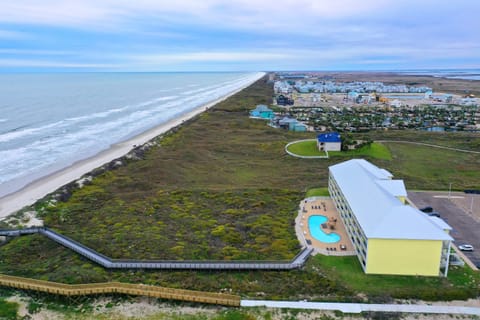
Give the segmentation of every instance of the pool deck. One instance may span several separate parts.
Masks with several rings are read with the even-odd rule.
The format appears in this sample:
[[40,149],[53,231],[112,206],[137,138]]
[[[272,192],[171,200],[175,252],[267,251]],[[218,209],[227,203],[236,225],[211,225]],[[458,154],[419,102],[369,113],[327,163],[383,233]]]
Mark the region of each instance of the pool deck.
[[[343,223],[331,199],[327,197],[316,197],[302,200],[300,207],[299,214],[297,218],[297,222],[299,226],[299,230],[302,234],[307,246],[315,248],[315,252],[328,255],[356,255],[353,250],[353,246],[348,236]],[[337,221],[334,229],[332,230],[326,228],[322,230],[327,234],[331,232],[337,233],[341,237],[340,241],[333,243],[325,243],[317,240],[311,235],[308,224],[309,217],[314,215],[322,215],[327,217],[327,219],[332,218],[337,219]],[[308,245],[308,239],[312,243]]]

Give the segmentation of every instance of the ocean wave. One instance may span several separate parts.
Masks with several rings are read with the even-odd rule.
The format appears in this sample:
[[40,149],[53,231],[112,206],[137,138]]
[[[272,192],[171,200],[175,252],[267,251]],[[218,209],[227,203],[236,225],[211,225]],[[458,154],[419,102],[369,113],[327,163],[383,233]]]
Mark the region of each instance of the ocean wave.
[[42,131],[53,128],[62,124],[64,122],[63,120],[57,122],[42,126],[38,127],[24,129],[22,130],[18,130],[18,128],[2,134],[0,134],[0,142],[7,142],[16,139],[22,138],[26,136],[35,134]]
[[9,120],[7,119],[0,118],[0,123],[5,122],[7,122]]
[[[225,94],[225,88],[213,90],[194,96],[187,97],[164,103],[153,108],[140,110],[127,114],[121,118],[104,121],[99,126],[99,123],[85,124],[71,131],[60,134],[48,135],[25,146],[4,151],[0,151],[0,181],[7,181],[21,174],[26,174],[37,171],[42,167],[53,165],[59,161],[80,153],[84,156],[87,149],[92,155],[108,147],[112,144],[128,138],[158,124],[169,120],[192,109],[197,106]],[[18,135],[31,133],[31,131],[38,131],[47,126],[32,129],[28,129],[15,133]],[[53,127],[56,123],[48,126]]]
[[64,129],[72,125],[96,119],[106,118],[115,114],[127,111],[129,109],[139,108],[148,106],[157,103],[176,99],[178,96],[174,95],[172,96],[160,97],[143,102],[119,108],[115,108],[105,111],[95,113],[88,115],[68,118],[57,122],[38,127],[28,128],[21,130],[18,128],[14,129],[0,135],[0,142],[8,142],[16,139],[25,138],[25,137],[43,133],[48,130],[55,129],[61,129],[60,133],[65,131]]
[[[123,141],[162,123],[164,123],[208,102],[219,98],[230,92],[239,88],[259,77],[259,74],[249,74],[235,79],[221,82],[201,88],[193,88],[177,95],[163,96],[137,103],[130,104],[76,117],[72,117],[42,126],[19,129],[0,135],[0,142],[11,141],[0,150],[0,183],[14,179],[22,176],[38,174],[48,167],[55,166],[59,169],[69,165],[75,161],[88,157],[108,148],[113,144]],[[29,137],[18,142],[11,140]]]
[[179,97],[175,95],[173,96],[169,96],[156,98],[143,102],[135,104],[125,106],[125,107],[111,109],[106,111],[95,113],[88,115],[70,118],[66,119],[66,121],[75,122],[81,122],[87,120],[95,119],[100,118],[105,118],[109,116],[114,114],[123,112],[132,109],[148,106],[152,104],[164,101],[173,100]]

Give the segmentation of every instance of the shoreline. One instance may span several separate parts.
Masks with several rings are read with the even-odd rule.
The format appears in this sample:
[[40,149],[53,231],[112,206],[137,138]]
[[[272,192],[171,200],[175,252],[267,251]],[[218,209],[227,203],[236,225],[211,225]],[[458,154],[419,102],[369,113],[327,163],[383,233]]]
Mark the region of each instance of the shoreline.
[[259,74],[259,77],[231,92],[217,99],[197,107],[175,118],[173,118],[146,131],[124,141],[112,145],[107,149],[102,151],[93,156],[77,161],[71,165],[35,180],[29,183],[20,189],[4,196],[0,198],[0,219],[3,219],[29,205],[33,204],[40,199],[69,183],[79,179],[84,175],[114,160],[126,155],[135,148],[143,145],[160,135],[165,133],[191,119],[251,85],[263,77],[266,73]]

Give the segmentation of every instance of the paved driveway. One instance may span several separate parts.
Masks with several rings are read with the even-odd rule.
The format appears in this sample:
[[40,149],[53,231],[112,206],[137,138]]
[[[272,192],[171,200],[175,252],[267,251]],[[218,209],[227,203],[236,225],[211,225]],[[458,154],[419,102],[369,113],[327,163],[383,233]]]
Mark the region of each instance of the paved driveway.
[[[448,198],[448,192],[408,192],[409,199],[419,208],[427,206],[431,206],[435,211],[439,212],[441,216],[453,229],[451,232],[451,236],[455,239],[456,246],[466,243],[473,245],[476,250],[475,252],[464,252],[465,254],[475,265],[480,266],[480,222],[472,217]],[[452,197],[458,197],[465,196],[465,193],[452,193]]]

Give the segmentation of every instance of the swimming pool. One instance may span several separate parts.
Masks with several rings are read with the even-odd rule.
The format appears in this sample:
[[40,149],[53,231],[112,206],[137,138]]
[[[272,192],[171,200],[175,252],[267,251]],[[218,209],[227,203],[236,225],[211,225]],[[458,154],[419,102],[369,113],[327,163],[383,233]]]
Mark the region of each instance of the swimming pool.
[[323,230],[321,225],[327,222],[328,218],[322,215],[312,215],[311,217],[310,215],[308,222],[310,233],[316,240],[326,243],[334,243],[338,242],[341,238],[338,234],[333,232],[326,234]]

